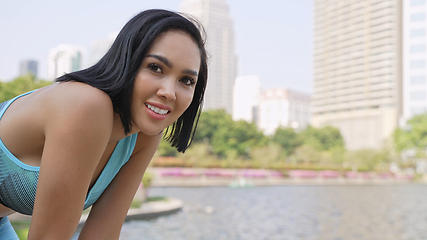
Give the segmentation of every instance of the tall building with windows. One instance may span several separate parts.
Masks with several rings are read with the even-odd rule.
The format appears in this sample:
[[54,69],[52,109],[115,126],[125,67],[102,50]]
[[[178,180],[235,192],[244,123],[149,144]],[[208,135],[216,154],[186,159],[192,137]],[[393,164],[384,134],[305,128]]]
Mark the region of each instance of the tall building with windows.
[[427,21],[426,17],[427,11],[427,7],[426,0],[404,0],[403,3],[403,89],[403,113],[400,124],[402,128],[409,119],[418,114],[427,113],[427,83],[426,79],[427,73],[427,64],[426,66],[427,56],[426,50],[427,40],[426,34],[427,28]]
[[314,68],[311,124],[316,127],[329,125],[339,128],[348,149],[380,148],[398,125],[399,118],[402,113],[402,96],[401,92],[402,78],[402,34],[401,19],[402,0],[369,0],[364,1],[356,0],[314,0]]
[[81,70],[83,67],[83,59],[84,49],[78,46],[62,44],[54,48],[50,49],[48,58],[47,67],[48,68],[47,79],[54,80],[58,77],[71,72]]
[[92,41],[90,53],[89,58],[89,66],[91,66],[97,63],[108,51],[112,45],[118,34],[118,32],[112,32],[105,38]]
[[39,76],[38,75],[38,62],[34,60],[24,60],[26,61],[21,61],[20,66],[20,75],[32,74],[35,77]]
[[205,94],[204,107],[205,110],[214,109],[225,109],[227,113],[232,114],[232,100],[233,88],[236,76],[236,62],[234,40],[234,35],[233,22],[228,11],[228,6],[225,0],[183,0],[180,5],[180,11],[191,15],[200,21],[203,25],[207,34],[207,38],[206,47],[209,55],[208,68],[208,80],[207,89]]
[[288,89],[269,89],[262,92],[259,98],[258,113],[257,126],[267,135],[273,135],[278,127],[291,127],[298,131],[306,128],[310,120],[310,95]]

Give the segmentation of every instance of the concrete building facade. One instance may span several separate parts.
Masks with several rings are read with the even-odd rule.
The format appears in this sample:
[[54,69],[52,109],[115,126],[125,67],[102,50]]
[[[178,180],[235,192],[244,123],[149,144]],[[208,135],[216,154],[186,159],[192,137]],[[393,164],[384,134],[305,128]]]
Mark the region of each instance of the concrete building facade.
[[262,91],[262,92],[259,98],[258,112],[257,127],[267,135],[273,135],[278,127],[291,127],[298,131],[306,128],[310,120],[310,95],[286,89],[270,89]]
[[184,13],[189,14],[202,23],[207,34],[206,47],[209,55],[208,68],[208,81],[203,110],[216,109],[225,109],[227,113],[232,114],[233,88],[236,76],[236,65],[235,46],[233,22],[228,11],[228,6],[225,0],[183,0],[180,5],[180,11]]
[[62,44],[54,48],[50,49],[48,58],[47,67],[48,68],[47,79],[52,81],[66,73],[69,73],[75,71],[81,70],[83,67],[83,61],[84,49],[78,46]]
[[340,130],[348,149],[380,148],[398,125],[399,118],[402,112],[402,95],[400,90],[402,86],[402,63],[401,10],[402,4],[401,0],[314,0],[314,68],[311,124],[316,127],[321,127],[329,125],[336,127]]
[[31,74],[35,77],[39,76],[38,75],[38,62],[35,60],[23,60],[25,61],[21,61],[20,66],[19,74],[22,75]]
[[105,38],[92,41],[90,53],[89,58],[88,66],[91,66],[97,63],[108,51],[111,47],[118,34],[118,32],[112,32]]
[[409,119],[416,115],[426,113],[427,111],[427,83],[426,79],[427,73],[426,61],[427,56],[426,51],[427,40],[426,36],[427,26],[427,21],[426,17],[427,11],[427,7],[426,0],[404,0],[403,3],[403,82],[403,114],[399,126],[404,127]]

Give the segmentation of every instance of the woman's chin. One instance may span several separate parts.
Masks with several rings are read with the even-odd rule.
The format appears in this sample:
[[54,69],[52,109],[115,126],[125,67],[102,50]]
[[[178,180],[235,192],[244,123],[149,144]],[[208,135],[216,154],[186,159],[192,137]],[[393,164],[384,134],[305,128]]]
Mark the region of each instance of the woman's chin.
[[151,129],[149,130],[142,130],[138,131],[148,136],[152,136],[157,135],[162,133],[164,129]]

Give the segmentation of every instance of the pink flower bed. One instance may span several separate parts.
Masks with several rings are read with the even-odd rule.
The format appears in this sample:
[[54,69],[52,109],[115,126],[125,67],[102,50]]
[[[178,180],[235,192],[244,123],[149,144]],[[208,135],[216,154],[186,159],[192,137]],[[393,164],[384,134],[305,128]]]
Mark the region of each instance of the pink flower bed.
[[265,170],[253,169],[248,169],[244,170],[241,170],[239,173],[239,175],[250,178],[266,178],[267,176],[267,172]]
[[226,177],[231,178],[235,176],[235,172],[231,170],[222,170],[219,172],[219,176],[222,177]]
[[414,176],[412,175],[395,175],[395,179],[406,180],[413,180],[414,178]]
[[283,177],[283,174],[281,172],[277,171],[270,171],[269,174],[269,176],[275,178],[279,178]]
[[371,177],[371,173],[367,172],[356,172],[350,171],[345,173],[345,177],[349,179],[370,179]]
[[324,170],[325,171],[320,171],[319,173],[319,177],[324,178],[337,178],[341,175],[340,174],[338,171]]
[[199,175],[194,169],[183,169],[181,172],[181,176],[184,177],[195,177]]
[[317,177],[317,173],[315,171],[309,170],[292,170],[290,171],[289,172],[289,176],[292,178],[315,178]]
[[180,176],[182,175],[182,171],[181,168],[162,168],[164,169],[160,169],[158,170],[159,174],[163,177],[166,176]]
[[377,176],[378,178],[383,179],[389,179],[393,178],[393,174],[389,173],[378,173]]
[[359,176],[364,179],[371,179],[372,178],[371,173],[367,172],[363,172],[359,173]]
[[234,171],[225,169],[204,169],[202,175],[209,177],[233,177],[235,176]]
[[220,170],[221,169],[206,169],[203,171],[203,175],[210,177],[219,177],[221,175]]
[[349,171],[350,172],[346,172],[345,175],[346,178],[353,179],[358,178],[358,174],[357,172]]

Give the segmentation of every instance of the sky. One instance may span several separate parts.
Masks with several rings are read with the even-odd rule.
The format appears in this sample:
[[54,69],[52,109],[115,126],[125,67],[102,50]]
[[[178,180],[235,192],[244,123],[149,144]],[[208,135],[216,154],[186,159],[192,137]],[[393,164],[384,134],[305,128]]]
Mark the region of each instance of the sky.
[[[152,8],[161,8],[175,11],[179,11],[179,4],[182,0],[79,0],[68,1],[48,0],[15,0],[0,2],[0,80],[9,81],[18,76],[19,70],[19,65],[22,60],[33,59],[39,62],[39,78],[45,79],[47,70],[46,63],[49,50],[61,44],[70,44],[79,45],[85,48],[89,54],[92,41],[107,38],[110,33],[119,31],[126,22],[135,15],[144,10]],[[235,33],[235,49],[238,63],[237,76],[255,75],[259,77],[263,89],[276,88],[287,88],[308,93],[312,93],[312,60],[313,30],[312,25],[313,5],[312,0],[225,0],[229,7],[229,13],[233,21]]]

